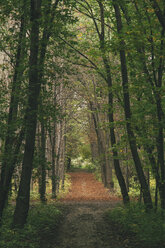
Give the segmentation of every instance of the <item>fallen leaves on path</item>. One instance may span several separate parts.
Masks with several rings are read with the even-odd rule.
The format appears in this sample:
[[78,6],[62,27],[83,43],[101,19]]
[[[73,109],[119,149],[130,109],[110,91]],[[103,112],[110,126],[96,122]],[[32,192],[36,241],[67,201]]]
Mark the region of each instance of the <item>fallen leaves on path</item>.
[[93,174],[85,172],[73,172],[68,174],[70,175],[72,184],[68,194],[63,198],[59,201],[66,201],[64,202],[71,201],[76,201],[80,202],[85,201],[113,201],[117,200],[116,201],[120,200],[120,199],[112,194],[109,190],[104,187],[102,183],[96,180]]

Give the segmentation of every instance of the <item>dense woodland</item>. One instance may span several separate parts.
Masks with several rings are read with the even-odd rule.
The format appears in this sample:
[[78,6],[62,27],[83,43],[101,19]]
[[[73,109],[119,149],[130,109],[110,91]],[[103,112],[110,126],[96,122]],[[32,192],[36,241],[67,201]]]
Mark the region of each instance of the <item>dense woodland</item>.
[[23,227],[28,216],[30,195],[33,185],[37,183],[41,201],[47,203],[47,182],[51,181],[51,196],[54,200],[65,183],[65,174],[75,163],[90,167],[99,174],[104,185],[111,190],[120,189],[124,204],[128,204],[132,199],[129,192],[131,187],[135,187],[137,198],[144,202],[146,210],[159,207],[165,210],[165,168],[164,145],[165,110],[165,0],[114,0],[110,1],[102,0],[85,0],[81,1],[67,0],[1,0],[0,7],[0,127],[0,219],[2,219],[4,210],[12,193],[17,194],[16,204],[12,226]]

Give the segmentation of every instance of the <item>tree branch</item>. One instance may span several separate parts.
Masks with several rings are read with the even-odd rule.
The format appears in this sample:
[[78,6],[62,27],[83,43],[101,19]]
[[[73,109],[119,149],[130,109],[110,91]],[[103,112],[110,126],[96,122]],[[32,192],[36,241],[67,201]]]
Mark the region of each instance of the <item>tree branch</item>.
[[165,32],[165,19],[164,12],[163,14],[156,0],[150,0],[151,4],[154,9],[156,15],[161,25]]
[[58,36],[59,38],[60,39],[66,44],[70,47],[76,52],[88,61],[93,67],[93,69],[95,69],[101,76],[105,81],[106,79],[106,77],[104,75],[93,61],[84,54],[77,49],[68,42],[65,40],[60,36]]

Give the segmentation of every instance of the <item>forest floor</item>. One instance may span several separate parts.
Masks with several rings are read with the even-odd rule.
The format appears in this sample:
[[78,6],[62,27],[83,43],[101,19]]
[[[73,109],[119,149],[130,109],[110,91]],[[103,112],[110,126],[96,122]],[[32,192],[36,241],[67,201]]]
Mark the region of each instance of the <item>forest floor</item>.
[[59,228],[58,233],[54,233],[54,238],[47,242],[45,241],[42,247],[61,248],[118,248],[135,247],[131,245],[132,241],[125,237],[119,229],[112,223],[107,223],[104,215],[105,211],[113,208],[122,203],[121,199],[116,197],[113,193],[109,192],[101,183],[97,181],[92,173],[82,172],[74,172],[70,173],[72,184],[69,193],[57,203],[58,208],[62,209],[64,216],[63,220]]

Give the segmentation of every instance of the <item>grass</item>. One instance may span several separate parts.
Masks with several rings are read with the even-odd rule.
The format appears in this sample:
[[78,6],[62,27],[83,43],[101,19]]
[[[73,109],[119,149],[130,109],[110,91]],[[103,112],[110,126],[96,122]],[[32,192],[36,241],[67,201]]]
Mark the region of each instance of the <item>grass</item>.
[[[12,229],[11,227],[13,211],[13,207],[8,207],[5,211],[2,226],[0,229],[1,236],[0,241],[0,247],[7,248],[14,248],[12,247],[21,248],[35,248],[46,247],[45,242],[53,237],[55,233],[62,218],[62,214],[60,210],[59,210],[52,204],[45,205],[39,204],[41,205],[36,205],[30,208],[28,217],[27,222],[24,227],[23,229]],[[43,245],[44,242],[44,247]]]
[[117,227],[117,231],[121,231],[122,234],[126,236],[131,237],[134,239],[134,247],[157,248],[161,248],[165,247],[165,222],[161,211],[157,211],[155,214],[154,210],[149,211],[147,214],[143,205],[136,203],[134,203],[127,207],[119,207],[112,210],[108,211],[105,215],[107,222],[111,223],[113,222]]

